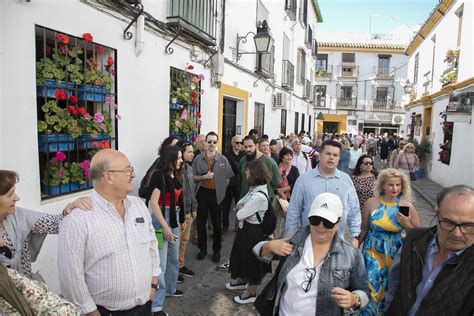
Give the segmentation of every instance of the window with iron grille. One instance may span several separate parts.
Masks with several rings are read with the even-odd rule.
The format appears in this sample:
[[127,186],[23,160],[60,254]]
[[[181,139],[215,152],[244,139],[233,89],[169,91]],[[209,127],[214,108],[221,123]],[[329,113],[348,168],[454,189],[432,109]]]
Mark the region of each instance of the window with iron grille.
[[305,25],[307,24],[308,6],[308,0],[300,0],[299,11],[299,21],[303,23]]
[[254,128],[258,130],[261,136],[262,135],[264,134],[264,129],[265,111],[264,104],[255,102],[254,117]]
[[305,82],[305,77],[306,65],[305,54],[304,50],[300,49],[298,49],[297,54],[297,81],[298,83],[303,85]]
[[354,63],[355,61],[355,53],[342,53],[342,62],[345,63]]
[[298,134],[299,117],[299,112],[295,112],[295,116],[294,129],[294,133],[297,134]]
[[305,115],[303,112],[301,115],[301,130],[304,130],[305,122]]
[[281,112],[280,133],[282,133],[284,135],[286,135],[287,121],[287,111],[286,109],[282,109]]
[[309,115],[308,120],[308,133],[311,133],[312,123],[312,117],[313,116]]
[[320,70],[327,71],[328,67],[327,62],[328,64],[328,54],[317,54],[316,65],[316,70]]
[[39,26],[35,26],[36,62],[38,137],[38,150],[41,185],[41,198],[45,199],[90,188],[89,175],[90,161],[96,152],[105,148],[118,148],[117,123],[120,118],[117,108],[116,72],[115,63],[117,54],[116,50],[94,42],[91,33],[84,33],[82,38],[77,37]]

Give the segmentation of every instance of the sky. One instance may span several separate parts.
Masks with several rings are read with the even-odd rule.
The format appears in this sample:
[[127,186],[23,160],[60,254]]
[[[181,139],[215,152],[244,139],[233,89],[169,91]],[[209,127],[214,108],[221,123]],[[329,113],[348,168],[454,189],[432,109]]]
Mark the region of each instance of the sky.
[[404,24],[411,28],[424,22],[438,1],[436,0],[317,0],[323,17],[323,22],[317,24],[317,31],[322,32],[369,32],[369,24],[371,24],[371,33],[386,34],[401,25]]

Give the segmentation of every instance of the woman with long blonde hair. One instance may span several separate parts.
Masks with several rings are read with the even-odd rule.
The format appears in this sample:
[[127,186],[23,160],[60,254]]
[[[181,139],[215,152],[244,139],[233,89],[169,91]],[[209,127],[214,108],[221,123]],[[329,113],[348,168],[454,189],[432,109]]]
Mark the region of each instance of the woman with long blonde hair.
[[371,292],[370,302],[362,312],[362,315],[378,315],[383,313],[384,298],[388,287],[389,271],[394,257],[402,244],[402,230],[421,226],[416,209],[412,203],[412,194],[409,180],[406,175],[398,170],[389,168],[382,171],[378,176],[374,191],[375,196],[365,203],[362,213],[362,223],[359,244],[363,243],[362,252],[364,259]]

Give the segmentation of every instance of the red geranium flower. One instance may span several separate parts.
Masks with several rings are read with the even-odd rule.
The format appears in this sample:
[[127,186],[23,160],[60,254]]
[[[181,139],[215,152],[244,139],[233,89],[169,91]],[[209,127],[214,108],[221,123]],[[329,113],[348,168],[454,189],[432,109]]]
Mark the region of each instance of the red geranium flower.
[[198,96],[197,92],[193,90],[191,93],[192,97],[192,98],[196,98]]
[[87,112],[85,108],[83,107],[81,107],[77,109],[78,114],[81,114],[79,115],[84,116]]
[[69,102],[75,104],[78,102],[78,98],[76,96],[72,95],[69,97]]
[[105,51],[104,47],[100,45],[96,45],[95,49],[98,56],[99,55],[103,55]]
[[78,111],[77,107],[75,106],[68,106],[68,110],[67,111],[72,115],[77,115]]
[[67,94],[65,90],[63,89],[56,89],[55,95],[56,99],[61,100],[66,100],[67,96]]
[[103,140],[102,139],[100,147],[103,149],[110,149],[110,145],[109,141]]
[[60,34],[56,34],[55,39],[61,44],[67,45],[69,42],[69,36],[68,36],[64,34],[58,33]]
[[110,56],[109,56],[106,63],[106,66],[111,67],[114,63],[114,59]]
[[93,35],[92,37],[91,33],[84,33],[82,36],[85,41],[88,42],[92,42],[93,40]]
[[197,103],[196,99],[192,99],[191,103],[193,104],[191,105],[196,105]]
[[97,141],[93,141],[92,144],[93,147],[95,148],[99,147],[99,143]]
[[189,70],[193,70],[195,68],[191,65],[188,65],[187,69]]

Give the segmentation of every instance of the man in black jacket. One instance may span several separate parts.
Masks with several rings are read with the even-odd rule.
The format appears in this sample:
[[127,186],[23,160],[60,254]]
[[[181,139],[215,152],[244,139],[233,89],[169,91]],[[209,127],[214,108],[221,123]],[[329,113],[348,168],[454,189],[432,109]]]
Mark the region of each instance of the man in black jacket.
[[231,147],[224,155],[230,163],[234,176],[230,180],[229,184],[226,191],[226,194],[222,203],[222,226],[223,224],[222,234],[225,234],[227,232],[229,225],[229,215],[232,202],[233,198],[236,204],[239,199],[241,183],[239,168],[239,164],[240,160],[244,155],[242,148],[242,136],[234,136],[231,141]]
[[457,185],[445,189],[440,192],[437,199],[438,208],[437,217],[438,225],[431,228],[415,229],[409,232],[402,247],[394,259],[389,278],[389,289],[385,299],[385,307],[389,306],[386,315],[473,315],[474,309],[474,189],[464,185]]

